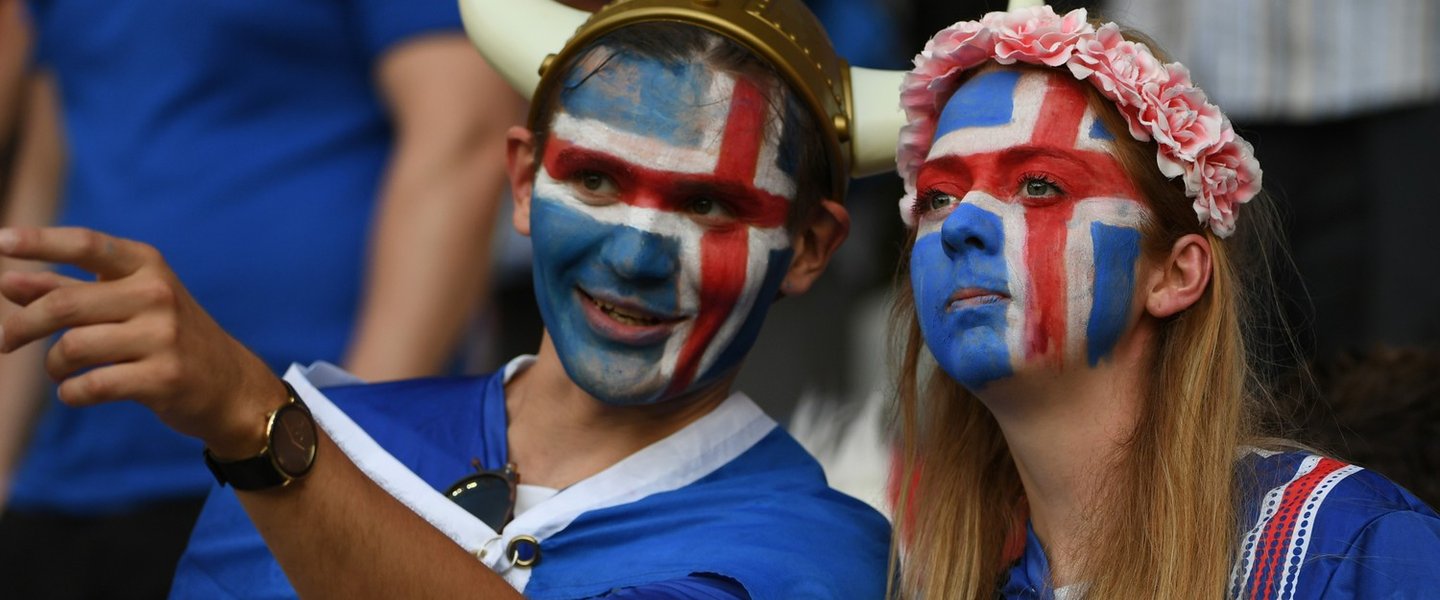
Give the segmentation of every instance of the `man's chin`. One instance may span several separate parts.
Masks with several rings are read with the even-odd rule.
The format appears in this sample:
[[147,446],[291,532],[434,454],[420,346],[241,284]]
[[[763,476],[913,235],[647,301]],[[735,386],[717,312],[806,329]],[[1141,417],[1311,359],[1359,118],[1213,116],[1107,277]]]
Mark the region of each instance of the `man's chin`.
[[658,367],[641,372],[627,373],[609,369],[571,373],[571,379],[589,394],[605,404],[613,406],[640,406],[660,403],[666,399],[665,393],[669,381],[658,374]]

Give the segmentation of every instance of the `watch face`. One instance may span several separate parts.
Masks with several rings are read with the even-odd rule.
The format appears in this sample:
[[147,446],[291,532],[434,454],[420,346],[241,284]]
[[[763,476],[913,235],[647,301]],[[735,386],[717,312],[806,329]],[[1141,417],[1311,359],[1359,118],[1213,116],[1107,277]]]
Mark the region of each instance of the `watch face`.
[[291,404],[283,407],[275,414],[270,443],[272,456],[276,465],[282,472],[291,477],[298,477],[305,474],[313,463],[317,447],[315,425],[309,413],[301,405]]

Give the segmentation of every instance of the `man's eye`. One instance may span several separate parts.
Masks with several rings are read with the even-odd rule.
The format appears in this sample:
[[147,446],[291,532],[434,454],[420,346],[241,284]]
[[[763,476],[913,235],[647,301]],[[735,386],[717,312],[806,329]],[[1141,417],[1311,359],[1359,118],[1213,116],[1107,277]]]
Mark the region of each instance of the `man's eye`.
[[931,210],[938,210],[943,209],[955,203],[956,199],[953,195],[942,193],[935,193],[929,197],[928,208]]
[[685,205],[685,210],[691,215],[709,220],[728,220],[732,215],[731,211],[725,203],[712,197],[698,196],[688,200]]
[[1055,182],[1046,177],[1037,175],[1026,175],[1021,182],[1021,192],[1023,196],[1033,198],[1042,198],[1062,195],[1064,193]]
[[598,194],[613,193],[617,187],[613,179],[602,173],[595,171],[583,171],[578,176],[578,182],[587,190]]
[[712,199],[704,197],[699,197],[691,200],[688,207],[689,211],[693,214],[700,215],[710,215],[719,209],[718,204]]

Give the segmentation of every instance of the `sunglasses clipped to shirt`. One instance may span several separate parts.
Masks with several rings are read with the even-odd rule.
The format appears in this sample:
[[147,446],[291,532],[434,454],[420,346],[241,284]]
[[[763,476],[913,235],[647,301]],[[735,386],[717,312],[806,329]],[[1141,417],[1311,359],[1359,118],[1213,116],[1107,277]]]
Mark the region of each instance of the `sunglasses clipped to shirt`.
[[501,469],[488,470],[480,469],[478,460],[471,462],[478,471],[459,480],[446,489],[446,496],[471,514],[486,523],[492,529],[499,532],[513,519],[519,475],[515,465],[509,462]]
[[[469,475],[452,484],[446,491],[447,496],[469,513],[484,522],[494,531],[501,532],[514,517],[519,474],[514,463],[507,463],[504,468],[496,470],[480,469],[479,460],[473,460],[472,464],[477,470],[476,474]],[[541,560],[540,542],[531,535],[517,535],[512,538],[506,550],[506,554],[513,565],[529,568]]]

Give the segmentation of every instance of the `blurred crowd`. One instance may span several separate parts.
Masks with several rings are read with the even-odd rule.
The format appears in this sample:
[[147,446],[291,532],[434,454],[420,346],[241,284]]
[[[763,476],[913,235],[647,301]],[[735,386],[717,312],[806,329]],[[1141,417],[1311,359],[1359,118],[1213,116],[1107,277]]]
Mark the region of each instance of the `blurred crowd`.
[[[218,322],[279,369],[291,362],[332,361],[369,380],[491,370],[539,345],[540,322],[531,293],[528,242],[510,227],[503,167],[504,131],[523,119],[524,104],[469,47],[453,0],[364,1],[297,5],[271,0],[224,7],[181,0],[132,0],[120,3],[0,0],[0,209],[4,226],[58,224],[94,227],[155,244]],[[1440,10],[1427,0],[1111,0],[1051,2],[1057,11],[1080,7],[1178,42],[1168,49],[1233,117],[1265,167],[1265,187],[1282,209],[1290,254],[1272,260],[1287,289],[1274,313],[1271,359],[1300,440],[1383,471],[1427,501],[1440,503],[1440,298],[1440,266],[1428,228],[1440,223],[1440,193],[1423,178],[1440,123]],[[0,575],[54,549],[86,557],[122,592],[78,591],[76,597],[160,594],[212,478],[199,461],[200,448],[123,405],[76,414],[55,403],[39,349],[0,358]],[[857,408],[886,394],[889,352],[885,315],[904,230],[895,212],[901,180],[887,174],[852,182],[853,231],[816,292],[777,304],[737,384],[783,423],[803,397],[883,422],[883,412]],[[812,0],[840,53],[857,66],[904,69],[931,33],[950,23],[1004,8],[1005,0]],[[103,451],[111,443],[145,448],[143,465]],[[604,2],[573,0],[568,4],[592,9]],[[0,299],[0,319],[14,308]]]

